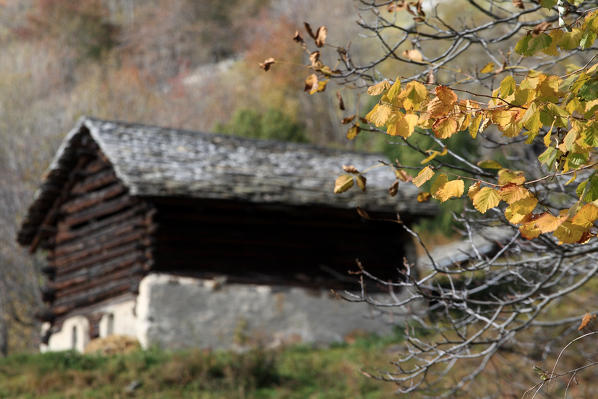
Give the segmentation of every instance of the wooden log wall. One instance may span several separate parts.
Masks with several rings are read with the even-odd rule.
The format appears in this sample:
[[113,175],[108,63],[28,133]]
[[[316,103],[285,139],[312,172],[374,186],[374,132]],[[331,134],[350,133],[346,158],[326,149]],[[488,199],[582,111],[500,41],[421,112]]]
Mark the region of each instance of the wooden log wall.
[[[154,211],[148,203],[128,194],[128,190],[117,177],[111,166],[91,139],[83,137],[80,147],[80,157],[60,195],[49,213],[52,217],[45,221],[46,227],[37,240],[48,252],[48,264],[44,269],[48,282],[42,290],[42,296],[48,307],[39,314],[43,320],[59,324],[71,311],[87,308],[105,300],[130,292],[136,292],[141,279],[151,267],[153,260],[151,249]],[[98,327],[92,321],[98,318],[88,314],[91,326]]]
[[[348,274],[349,270],[357,270],[355,259],[359,258],[368,270],[382,278],[397,280],[397,268],[402,268],[405,245],[412,245],[411,239],[405,236],[399,224],[384,222],[369,222],[360,218],[355,210],[344,210],[329,208],[262,205],[229,201],[208,201],[168,198],[155,199],[157,229],[156,234],[155,269],[186,275],[205,276],[226,275],[228,280],[245,283],[278,284],[334,288],[355,288],[357,278]],[[388,215],[373,215],[377,217],[393,217]]]

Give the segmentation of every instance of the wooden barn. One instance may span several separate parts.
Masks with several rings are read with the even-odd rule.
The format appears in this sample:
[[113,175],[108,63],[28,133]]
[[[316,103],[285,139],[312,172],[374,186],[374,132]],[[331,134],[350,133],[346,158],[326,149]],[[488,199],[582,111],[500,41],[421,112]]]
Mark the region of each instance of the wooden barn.
[[330,288],[356,288],[356,282],[346,271],[354,269],[358,257],[370,271],[392,279],[404,256],[413,257],[412,242],[397,224],[362,220],[355,210],[358,205],[376,217],[394,218],[397,211],[407,220],[434,212],[430,205],[416,202],[416,188],[404,184],[394,198],[387,194],[394,177],[384,167],[369,172],[367,193],[354,190],[338,195],[333,194],[334,180],[345,163],[361,169],[377,164],[380,155],[348,152],[306,145],[257,140],[86,118],[82,118],[65,138],[36,193],[18,234],[18,242],[34,251],[43,249],[48,261],[43,270],[47,281],[41,293],[46,307],[39,315],[44,322],[42,350],[83,349],[90,339],[116,334],[136,337],[143,346],[158,345],[171,348],[193,346],[214,347],[291,341],[332,342],[357,329],[381,332],[389,328],[386,319],[368,319],[373,311],[362,304],[351,304],[330,296]]

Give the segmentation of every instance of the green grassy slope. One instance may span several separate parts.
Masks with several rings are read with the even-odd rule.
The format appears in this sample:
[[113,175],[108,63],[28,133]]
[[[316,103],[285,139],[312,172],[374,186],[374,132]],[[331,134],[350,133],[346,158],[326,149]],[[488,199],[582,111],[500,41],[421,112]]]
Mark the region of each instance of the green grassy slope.
[[[195,350],[180,352],[169,352],[158,350],[138,351],[122,355],[81,355],[73,352],[15,355],[0,360],[0,398],[124,398],[134,397],[145,398],[289,398],[379,398],[391,396],[393,385],[376,381],[361,375],[361,368],[371,371],[390,368],[389,361],[393,359],[392,348],[398,339],[358,338],[354,344],[345,344],[323,349],[317,349],[300,346],[277,350],[258,350],[242,354],[226,352],[214,352]],[[134,390],[130,389],[132,385],[139,385]]]

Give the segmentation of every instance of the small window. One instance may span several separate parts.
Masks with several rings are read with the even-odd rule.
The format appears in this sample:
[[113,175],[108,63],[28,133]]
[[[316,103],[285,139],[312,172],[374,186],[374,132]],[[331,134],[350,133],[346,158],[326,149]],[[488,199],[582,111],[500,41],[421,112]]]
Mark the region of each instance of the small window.
[[106,335],[108,336],[114,334],[114,314],[110,313],[109,315],[108,313],[107,320]]
[[75,350],[77,349],[78,339],[78,335],[77,328],[78,327],[74,326],[72,328],[72,342],[71,346],[73,350]]

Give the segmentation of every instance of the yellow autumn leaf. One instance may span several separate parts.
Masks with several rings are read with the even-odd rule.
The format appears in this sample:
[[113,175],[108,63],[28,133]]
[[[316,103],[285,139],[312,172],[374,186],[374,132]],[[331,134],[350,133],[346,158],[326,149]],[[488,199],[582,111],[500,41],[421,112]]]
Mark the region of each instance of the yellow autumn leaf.
[[542,233],[546,233],[554,231],[563,223],[567,220],[567,216],[554,216],[549,213],[545,213],[534,220],[535,225]]
[[577,177],[577,172],[574,172],[572,176],[565,184],[566,185],[568,185],[575,181]]
[[538,134],[539,131],[542,126],[542,123],[540,119],[540,110],[535,102],[530,104],[530,105],[526,111],[523,115],[521,121],[526,129],[530,132],[529,134],[534,136]]
[[411,182],[418,187],[422,186],[422,185],[433,177],[435,173],[434,172],[429,166],[424,167]]
[[347,132],[346,137],[347,139],[352,140],[358,135],[361,129],[360,126],[355,124],[349,128]]
[[446,103],[441,100],[437,97],[429,102],[427,106],[427,113],[429,118],[441,118],[447,116],[450,112],[454,110],[454,104]]
[[484,214],[487,210],[495,207],[499,204],[500,200],[499,193],[495,189],[488,187],[482,187],[473,197],[473,205],[480,213]]
[[388,101],[392,102],[396,97],[400,95],[400,92],[401,84],[400,80],[397,76],[397,78],[390,88],[386,94]]
[[546,75],[537,71],[533,70],[529,72],[528,73],[525,79],[520,83],[520,87],[522,88],[529,89],[534,89],[538,88],[538,86],[546,77]]
[[525,182],[525,177],[522,171],[514,171],[507,169],[501,169],[498,173],[498,184],[502,186],[511,183],[520,185]]
[[437,86],[435,90],[436,96],[444,103],[450,105],[454,104],[457,100],[458,98],[454,91],[449,88],[449,87],[440,85],[442,86]]
[[482,121],[482,113],[478,113],[472,120],[468,128],[470,136],[474,139],[476,138],[479,130],[480,130],[480,126]]
[[368,87],[367,92],[370,95],[374,96],[382,94],[384,91],[390,88],[390,83],[388,80],[384,80],[372,86]]
[[444,202],[451,198],[456,197],[462,197],[464,190],[464,181],[459,179],[458,180],[454,180],[446,182],[433,193],[434,198],[438,199],[442,202]]
[[595,99],[590,101],[585,104],[585,113],[587,113],[594,110],[595,107],[598,106],[598,99]]
[[429,162],[434,159],[438,156],[443,156],[447,154],[448,153],[448,149],[446,147],[441,151],[432,150],[428,150],[425,152],[429,154],[429,156],[424,159],[419,163],[423,164]]
[[478,181],[470,186],[468,190],[468,196],[473,202],[473,198],[480,190],[481,183]]
[[427,108],[427,113],[430,118],[441,118],[446,116],[450,113],[455,109],[455,104],[458,98],[456,94],[449,88],[445,86],[438,86],[435,90],[436,97],[429,102]]
[[312,89],[310,92],[310,94],[314,94],[318,92],[322,92],[325,91],[328,81],[329,80],[324,80],[326,81],[318,81],[317,83],[317,87],[312,88]]
[[527,220],[529,215],[533,212],[538,202],[535,197],[528,197],[515,202],[505,209],[505,216],[510,223],[515,224],[519,224]]
[[533,221],[532,221],[525,223],[520,226],[519,230],[522,237],[529,240],[536,238],[541,234],[541,232],[537,227]]
[[456,119],[450,118],[443,118],[436,121],[432,127],[436,137],[443,139],[449,138],[450,137],[457,132],[458,126]]
[[402,101],[403,108],[408,111],[415,110],[419,110],[424,102],[428,96],[428,92],[425,86],[421,83],[416,81],[412,81],[407,84],[404,89],[399,96]]
[[545,136],[544,135],[543,141],[544,145],[548,148],[551,144],[551,137],[552,131],[555,123],[553,120],[553,122],[550,127],[550,128]]
[[579,132],[575,129],[571,129],[565,136],[562,143],[559,144],[558,149],[565,153],[565,152],[573,150],[573,147],[578,137]]
[[512,121],[514,115],[512,111],[507,109],[498,109],[500,110],[495,110],[491,112],[492,122],[497,125],[501,130],[505,129],[508,124]]
[[416,115],[411,113],[407,113],[403,116],[408,126],[409,130],[409,135],[411,135],[414,131],[419,119],[418,115]]
[[584,113],[585,103],[585,102],[582,103],[579,98],[575,97],[574,97],[566,104],[565,108],[568,113],[572,114],[575,112]]
[[421,203],[423,202],[427,202],[431,198],[431,194],[428,192],[420,192],[417,197],[417,201]]
[[511,204],[522,199],[530,197],[532,194],[527,189],[522,186],[515,184],[510,183],[500,188],[499,193],[501,199],[509,204]]
[[[461,114],[459,117],[460,122],[459,124],[458,131],[463,131],[468,129],[471,124],[472,119],[472,115],[469,113],[464,114],[466,115]],[[461,112],[465,112],[467,111],[463,111]]]
[[577,243],[581,240],[583,236],[586,231],[585,227],[565,221],[555,230],[554,235],[557,238],[563,243],[567,243],[571,244],[573,243]]
[[352,187],[354,183],[353,180],[353,176],[345,174],[338,177],[335,182],[334,193],[338,194],[346,191]]
[[437,198],[435,196],[436,191],[438,191],[442,186],[448,182],[448,178],[446,174],[441,173],[436,175],[436,176],[432,182],[430,188],[430,193],[432,194],[433,198]]
[[389,105],[383,104],[377,104],[365,117],[367,121],[373,124],[378,127],[384,126],[390,117],[392,113],[392,109]]
[[362,175],[360,174],[356,176],[356,181],[359,188],[364,192],[366,191],[366,183],[367,179]]
[[594,221],[598,219],[598,208],[593,204],[585,204],[572,219],[572,223],[583,227],[588,228],[593,225]]
[[559,89],[560,84],[561,86],[561,79],[557,76],[552,75],[547,77],[541,81],[539,86],[537,89],[538,98],[545,99],[549,101],[557,101],[560,96]]
[[408,114],[404,114],[397,112],[392,114],[387,123],[387,134],[394,136],[401,136],[405,138],[410,137],[413,133],[419,119],[417,115],[409,113]]
[[533,101],[536,97],[536,93],[534,90],[528,89],[517,89],[514,94],[514,98],[513,103],[517,105],[521,105],[523,106],[528,104]]
[[514,92],[516,87],[516,83],[513,77],[514,76],[508,75],[503,79],[499,85],[499,90],[500,98],[504,99],[509,96]]
[[495,68],[495,64],[492,62],[491,62],[487,64],[480,70],[480,73],[491,73]]
[[525,114],[525,110],[518,108],[509,108],[511,109],[496,110],[491,112],[492,120],[504,134],[505,136],[510,137],[516,137],[520,132],[523,127],[523,118]]
[[501,164],[496,161],[492,160],[482,160],[477,163],[478,166],[483,168],[490,169],[501,169],[503,168]]

